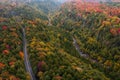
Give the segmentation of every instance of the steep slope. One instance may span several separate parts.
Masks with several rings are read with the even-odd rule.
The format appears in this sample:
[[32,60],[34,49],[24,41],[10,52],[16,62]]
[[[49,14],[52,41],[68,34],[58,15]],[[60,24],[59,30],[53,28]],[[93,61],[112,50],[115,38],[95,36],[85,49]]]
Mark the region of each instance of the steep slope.
[[[33,4],[29,3],[25,4],[19,3],[19,5],[7,4],[0,4],[0,12],[1,10],[0,17],[0,31],[1,29],[0,38],[0,45],[1,47],[0,52],[2,53],[0,56],[0,79],[7,79],[14,80],[12,79],[21,80],[30,80],[30,74],[26,72],[24,64],[24,59],[26,59],[22,49],[26,46],[22,45],[22,36],[21,27],[25,27],[26,35],[25,32],[27,43],[27,49],[25,48],[25,53],[28,49],[28,55],[27,55],[31,65],[32,65],[33,72],[38,80],[79,80],[77,79],[84,80],[111,80],[107,77],[111,77],[111,79],[120,79],[117,77],[119,73],[119,38],[119,26],[113,24],[117,24],[116,21],[117,19],[119,22],[119,17],[114,17],[112,16],[109,21],[108,18],[109,16],[102,14],[99,15],[99,10],[93,11],[93,13],[89,12],[92,10],[84,11],[80,11],[78,10],[79,6],[75,6],[70,3],[63,5],[59,12],[57,14],[56,18],[54,18],[53,23],[56,26],[47,26],[49,21],[48,20],[48,14],[50,9],[55,9],[54,7],[59,5],[55,4],[51,6],[51,2],[39,4],[35,2]],[[98,63],[98,64],[89,63],[89,59],[87,60],[86,60],[80,56],[78,52],[75,48],[73,44],[73,36],[76,40],[76,44],[78,44],[81,51],[85,53],[90,56],[91,59],[95,59]],[[117,28],[114,29],[114,27],[110,27],[110,29],[113,28],[113,29],[110,34],[108,31],[109,29],[105,27],[108,26],[108,22],[112,22],[110,26],[113,25]],[[109,37],[112,40],[108,43],[112,45],[112,48],[111,46],[105,47],[108,45],[104,43],[106,42]],[[117,53],[113,55],[107,54],[107,50],[111,53],[115,51]],[[103,38],[102,29],[105,34],[109,34],[108,36],[104,37]],[[113,57],[111,56],[115,55],[115,63],[112,62]],[[98,27],[100,26],[103,20],[107,21],[103,23],[102,27]],[[111,15],[115,15],[119,16],[118,12]],[[96,23],[92,22],[93,19],[97,20]],[[113,12],[119,10],[117,7]],[[101,54],[103,49],[104,50],[105,50],[103,54]],[[99,67],[100,67],[105,70],[103,70],[99,69]],[[112,42],[113,37],[114,38],[116,39]],[[96,26],[97,22],[99,22],[100,23]],[[44,5],[49,4],[48,7]],[[82,13],[82,17],[81,14],[76,14],[78,13]],[[99,5],[95,7],[100,7],[100,5]],[[108,10],[108,7],[104,9]],[[98,19],[99,16],[100,20],[100,22]],[[113,74],[113,71],[117,71],[115,72]],[[97,29],[99,29],[100,28],[99,32]],[[94,17],[94,16],[98,16],[98,17]],[[98,65],[102,65],[102,66],[98,66]],[[114,45],[112,44],[117,43]],[[111,72],[108,74],[106,73]],[[85,4],[88,5],[88,3]],[[102,6],[105,7],[107,6]],[[93,16],[92,18],[90,17]],[[25,37],[24,40],[25,42]]]
[[19,6],[12,6],[12,5],[8,3],[4,4],[5,3],[0,3],[0,12],[1,10],[0,17],[0,47],[1,47],[0,50],[1,54],[0,55],[0,80],[8,79],[11,80],[28,80],[30,79],[29,75],[30,74],[26,72],[24,62],[23,44],[22,37],[23,37],[22,34],[21,28],[23,27],[25,23],[22,22],[24,21],[28,21],[30,24],[30,20],[33,20],[39,18],[39,21],[41,18],[42,22],[43,22],[47,20],[47,16],[46,18],[44,17],[40,17],[45,15],[38,14],[40,13],[31,9],[34,9],[29,6],[27,6],[23,4],[20,4],[23,6],[17,5]]
[[[30,57],[31,62],[34,72],[38,78],[40,80],[75,80],[79,79],[82,80],[88,79],[87,80],[93,79],[96,80],[109,80],[109,79],[105,77],[105,75],[97,70],[92,68],[90,65],[83,62],[82,59],[77,58],[73,56],[72,56],[64,50],[64,48],[66,49],[70,47],[65,47],[67,42],[67,45],[71,43],[68,43],[70,38],[69,35],[70,34],[66,35],[67,33],[63,30],[60,28],[52,27],[48,27],[45,25],[38,22],[36,25],[30,25],[29,23],[29,27],[26,27],[26,33],[28,42],[28,46]],[[76,50],[72,47],[73,49],[71,50],[75,56],[75,54]]]
[[[120,53],[120,46],[119,48],[120,34],[120,10],[119,6],[115,6],[116,3],[115,2],[113,7],[112,5],[107,6],[106,4],[93,3],[85,2],[87,3],[76,2],[72,3],[70,2],[63,5],[63,6],[58,13],[57,12],[53,20],[53,24],[66,30],[72,34],[77,40],[78,45],[79,43],[80,49],[83,53],[88,55],[90,56],[90,60],[93,59],[97,61],[97,63],[93,64],[94,67],[104,72],[113,80],[119,80],[120,78],[119,76],[118,78],[120,71],[120,59],[119,61]],[[110,2],[109,4],[111,4]]]
[[12,79],[18,80],[23,79],[25,80],[27,75],[26,70],[25,72],[24,61],[24,55],[22,49],[22,36],[20,32],[20,26],[13,20],[8,18],[0,17],[0,78],[1,80]]

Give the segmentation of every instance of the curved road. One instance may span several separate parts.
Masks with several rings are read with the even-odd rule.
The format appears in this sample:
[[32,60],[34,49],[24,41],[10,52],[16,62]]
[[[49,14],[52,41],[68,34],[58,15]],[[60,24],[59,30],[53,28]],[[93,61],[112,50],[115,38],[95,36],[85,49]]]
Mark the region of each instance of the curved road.
[[73,36],[73,44],[80,55],[80,56],[90,60],[91,62],[96,63],[97,61],[93,59],[91,59],[89,55],[85,54],[81,51],[79,46],[75,38]]
[[52,26],[51,19],[50,18],[50,14],[48,14],[48,26]]
[[35,76],[32,70],[30,62],[28,57],[27,50],[27,43],[26,39],[25,30],[26,29],[22,28],[23,40],[23,47],[24,57],[24,61],[26,69],[26,70],[29,74],[31,78],[31,80],[36,80]]

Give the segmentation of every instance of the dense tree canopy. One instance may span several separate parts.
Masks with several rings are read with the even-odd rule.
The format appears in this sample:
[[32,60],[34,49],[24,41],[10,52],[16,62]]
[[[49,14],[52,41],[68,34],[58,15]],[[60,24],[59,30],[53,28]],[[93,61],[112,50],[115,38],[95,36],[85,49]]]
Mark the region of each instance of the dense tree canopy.
[[[20,3],[14,3],[18,5],[15,5],[7,3],[0,3],[0,80],[30,80],[30,74],[26,71],[24,62],[25,56],[23,49],[24,48],[22,28],[25,28],[25,32],[27,43],[28,58],[32,67],[33,72],[38,80],[95,80],[119,80],[120,68],[120,11],[120,7],[118,3],[105,3],[83,2],[76,0],[71,2],[67,2],[61,5],[56,3],[53,5],[52,1],[43,1],[40,3],[36,2],[24,4]],[[80,51],[83,55],[85,56],[81,56]],[[61,8],[56,11],[59,7]]]

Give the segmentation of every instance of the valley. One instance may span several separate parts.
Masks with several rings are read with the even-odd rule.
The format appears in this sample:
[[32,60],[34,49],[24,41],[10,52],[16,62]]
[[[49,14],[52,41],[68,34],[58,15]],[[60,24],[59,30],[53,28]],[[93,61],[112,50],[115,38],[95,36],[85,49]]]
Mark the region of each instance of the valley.
[[91,0],[85,1],[76,0],[74,1],[59,1],[49,0],[21,1],[16,1],[0,1],[0,59],[0,80],[119,80],[120,68],[120,3],[103,1],[104,2],[95,2]]

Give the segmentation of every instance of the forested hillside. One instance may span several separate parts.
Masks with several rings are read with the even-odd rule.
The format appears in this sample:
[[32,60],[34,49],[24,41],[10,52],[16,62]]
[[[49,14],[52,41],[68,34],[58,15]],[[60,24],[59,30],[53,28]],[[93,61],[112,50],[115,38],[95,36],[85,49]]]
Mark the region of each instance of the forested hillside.
[[119,76],[120,72],[120,50],[120,28],[120,10],[119,3],[105,3],[107,4],[101,3],[103,4],[95,3],[85,3],[77,2],[71,3],[71,2],[63,5],[59,12],[57,13],[56,14],[53,20],[53,24],[64,29],[68,31],[74,36],[77,41],[78,44],[81,51],[88,56],[89,56],[89,60],[95,60],[95,62],[96,63],[92,64],[94,68],[96,68],[103,72],[105,72],[106,75],[112,78],[112,80],[119,80],[120,78],[115,76]]
[[[63,3],[62,1],[42,0],[37,0],[35,1],[31,0],[24,2],[26,1],[0,1],[0,80],[119,80],[120,68],[120,7],[120,3],[116,3],[106,2],[107,3],[99,2],[101,3],[95,2],[84,2],[77,0]],[[33,69],[28,69],[31,67]]]
[[20,31],[20,27],[19,23],[16,22],[13,17],[10,16],[12,15],[8,15],[9,13],[7,11],[8,9],[9,8],[2,5],[0,10],[3,11],[0,14],[0,80],[8,79],[12,79],[13,80],[13,79],[17,80],[22,79],[26,80],[27,72],[25,71],[24,62],[23,60],[24,56],[22,49],[22,35]]

